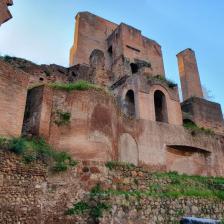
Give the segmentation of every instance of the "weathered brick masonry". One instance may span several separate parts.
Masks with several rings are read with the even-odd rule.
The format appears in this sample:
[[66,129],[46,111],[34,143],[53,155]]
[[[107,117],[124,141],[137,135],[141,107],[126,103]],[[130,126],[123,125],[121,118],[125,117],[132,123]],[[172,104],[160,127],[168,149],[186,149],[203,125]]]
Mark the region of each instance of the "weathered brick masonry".
[[[29,137],[43,137],[57,150],[67,151],[75,159],[80,160],[78,166],[64,173],[56,174],[51,172],[46,165],[40,163],[24,164],[19,157],[7,151],[0,149],[0,223],[33,224],[89,223],[88,216],[65,216],[65,211],[75,203],[89,196],[90,189],[100,183],[104,189],[132,192],[136,190],[143,191],[148,189],[149,184],[168,184],[159,179],[152,179],[151,171],[176,171],[193,175],[224,176],[224,125],[222,112],[219,104],[203,99],[203,95],[195,55],[191,48],[177,54],[184,102],[180,103],[177,85],[166,79],[161,48],[157,42],[142,35],[140,30],[123,23],[118,25],[88,12],[80,12],[76,17],[76,28],[73,45],[70,54],[70,67],[66,68],[58,65],[37,65],[24,59],[6,56],[0,58],[0,137],[18,137],[22,135]],[[106,199],[112,206],[110,211],[105,212],[100,221],[101,224],[112,223],[117,224],[136,223],[165,224],[178,222],[182,216],[200,216],[217,219],[224,219],[224,202],[217,197],[207,198],[192,197],[172,198],[163,197],[158,198],[145,195],[140,197],[127,197],[123,195],[110,196]],[[104,163],[111,160],[133,163],[138,166],[125,169],[108,170]],[[12,1],[0,1],[0,25],[11,17],[7,7]],[[92,87],[86,91],[71,90],[67,87],[80,80],[90,81]],[[63,83],[65,88],[52,88],[51,83]],[[68,119],[59,125],[60,114],[66,114]],[[188,130],[182,124],[186,121],[196,129]],[[199,127],[212,129],[207,130]]]
[[[33,121],[29,126],[32,134],[45,137],[56,149],[68,151],[75,159],[84,160],[106,161],[111,160],[118,160],[130,162],[136,165],[146,165],[155,170],[171,171],[175,170],[183,173],[221,176],[224,175],[224,166],[220,158],[224,157],[223,144],[223,137],[218,135],[209,135],[201,133],[193,135],[183,127],[178,125],[154,122],[149,120],[143,119],[138,120],[129,118],[122,114],[114,99],[109,93],[102,90],[76,91],[69,92],[61,90],[54,90],[48,87],[41,86],[30,90],[28,96],[28,100],[31,95],[33,99],[41,98],[41,101],[34,100],[38,105],[31,107],[34,111],[27,118],[27,122]],[[71,116],[70,123],[59,127],[55,122],[57,118],[57,111],[68,112]]]
[[1,104],[0,109],[1,116],[0,121],[0,135],[10,137],[20,136],[21,134],[25,109],[28,81],[28,74],[20,70],[14,68],[7,63],[0,60],[0,100]]
[[13,3],[13,1],[11,0],[1,0],[0,3],[0,26],[7,21],[12,18],[12,16],[8,8],[9,5],[10,7]]
[[[64,214],[72,205],[88,196],[89,190],[99,182],[105,190],[109,188],[116,190],[130,191],[138,189],[143,192],[148,189],[148,183],[167,184],[158,179],[152,178],[152,175],[146,170],[136,167],[125,169],[121,167],[111,171],[105,167],[104,163],[94,162],[80,162],[78,166],[64,173],[58,174],[54,174],[47,172],[47,167],[38,163],[29,165],[22,163],[20,158],[10,153],[0,150],[0,223],[5,224],[13,224],[17,223],[26,224],[59,224],[63,223],[68,224],[76,223],[83,224],[90,223],[86,215],[67,216]],[[146,196],[142,196],[137,199],[133,196],[127,197],[123,195],[111,196],[106,201],[112,205],[110,211],[105,211],[100,221],[101,224],[104,224],[112,222],[116,224],[137,223],[145,224],[168,223],[176,223],[184,216],[191,216],[206,217],[216,219],[220,219],[224,218],[223,201],[216,199],[207,199],[187,197],[183,197],[178,199],[168,198],[157,198]],[[138,181],[138,187],[135,186]]]
[[[219,104],[203,99],[198,69],[194,52],[188,49],[178,54],[179,65],[184,101],[181,105],[177,85],[166,79],[165,74],[161,46],[156,42],[143,36],[139,30],[123,23],[117,25],[104,19],[87,12],[80,12],[76,18],[76,31],[70,57],[71,67],[67,68],[56,65],[38,65],[26,60],[7,56],[0,59],[0,113],[0,135],[10,137],[23,135],[43,137],[58,150],[68,151],[74,159],[103,161],[114,160],[126,161],[139,165],[145,165],[155,170],[176,171],[183,173],[205,175],[224,175],[224,166],[222,162],[224,147],[223,137],[224,131],[223,115]],[[84,80],[94,84],[95,88],[87,91],[69,91],[50,88],[48,84],[61,82],[66,87],[80,80]],[[63,125],[58,125],[57,120],[60,113],[69,115],[69,121]],[[187,131],[182,125],[186,121],[190,123],[200,131]],[[212,129],[207,131],[199,127]]]

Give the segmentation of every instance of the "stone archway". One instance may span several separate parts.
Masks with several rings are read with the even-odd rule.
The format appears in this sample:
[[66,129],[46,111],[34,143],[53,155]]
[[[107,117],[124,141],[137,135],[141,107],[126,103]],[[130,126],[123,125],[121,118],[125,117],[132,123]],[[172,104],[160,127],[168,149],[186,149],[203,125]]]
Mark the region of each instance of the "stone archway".
[[119,141],[118,147],[119,157],[119,161],[121,161],[131,163],[135,165],[138,165],[138,159],[139,157],[138,148],[137,144],[135,140],[131,135],[127,133],[124,133],[120,136]]

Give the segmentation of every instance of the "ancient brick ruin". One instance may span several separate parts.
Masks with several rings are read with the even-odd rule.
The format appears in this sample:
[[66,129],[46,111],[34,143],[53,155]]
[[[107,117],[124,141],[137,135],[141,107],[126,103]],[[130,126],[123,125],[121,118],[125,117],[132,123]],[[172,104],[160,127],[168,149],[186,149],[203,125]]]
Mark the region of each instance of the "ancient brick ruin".
[[9,5],[10,7],[13,3],[13,1],[11,0],[1,0],[0,3],[0,26],[4,23],[8,21],[8,20],[12,18],[12,16],[8,8]]
[[[115,24],[88,12],[80,12],[76,17],[76,28],[73,46],[70,53],[70,67],[66,68],[58,65],[37,65],[26,60],[8,57],[0,62],[0,110],[2,115],[0,119],[0,136],[16,136],[23,135],[44,137],[55,149],[67,151],[77,160],[107,161],[114,160],[126,161],[141,166],[148,166],[151,170],[174,171],[190,174],[211,175],[224,176],[224,170],[224,122],[220,105],[203,98],[202,90],[194,50],[186,49],[177,55],[184,102],[180,102],[177,85],[167,80],[165,74],[161,46],[155,41],[143,36],[139,30],[123,23],[119,25]],[[86,91],[54,89],[48,83],[73,83],[79,80],[85,80],[100,86],[101,90],[90,89]],[[65,125],[57,125],[58,113],[70,113],[70,121]],[[183,123],[189,123],[202,128],[208,128],[198,132],[194,130],[190,131],[183,127]],[[207,129],[212,130],[208,133]]]

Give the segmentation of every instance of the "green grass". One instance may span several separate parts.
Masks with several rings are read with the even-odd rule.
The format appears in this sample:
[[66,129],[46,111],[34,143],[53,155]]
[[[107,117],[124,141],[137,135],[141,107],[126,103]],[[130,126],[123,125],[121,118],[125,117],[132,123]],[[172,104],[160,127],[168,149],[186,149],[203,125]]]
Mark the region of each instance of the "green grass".
[[92,89],[99,90],[103,89],[102,88],[96,85],[83,80],[80,80],[74,83],[55,83],[49,84],[50,87],[54,89],[61,90],[70,91],[74,90],[78,90],[82,91]]
[[71,113],[67,112],[65,112],[58,110],[56,113],[56,120],[54,121],[58,126],[67,125],[70,123]]
[[76,215],[85,214],[89,216],[92,219],[93,223],[99,223],[99,218],[103,216],[103,212],[110,209],[111,208],[110,204],[107,203],[105,199],[106,194],[105,196],[104,192],[101,187],[100,184],[97,184],[96,186],[91,189],[90,193],[88,198],[86,198],[83,200],[73,204],[73,207],[69,209],[65,212],[65,215]]
[[[104,194],[113,195],[118,195],[133,196],[138,197],[142,196],[149,197],[147,196],[160,198],[167,197],[171,198],[188,197],[193,197],[204,198],[219,199],[224,200],[224,189],[223,191],[224,183],[224,178],[220,177],[211,177],[199,176],[193,175],[195,176],[191,176],[184,174],[179,174],[176,172],[159,173],[158,172],[149,174],[151,176],[148,185],[148,190],[138,190],[138,186],[135,185],[135,189],[127,191],[114,190],[110,189],[104,192]],[[136,176],[133,180],[133,183],[135,183]],[[111,169],[110,166],[107,168]],[[112,169],[114,168],[112,165]]]
[[157,76],[149,77],[149,80],[153,80],[158,81],[165,84],[170,88],[172,89],[173,88],[177,87],[177,84],[170,80],[165,78],[166,77],[164,77],[160,75],[155,75]]
[[131,163],[122,162],[116,161],[109,161],[105,163],[105,165],[108,169],[112,170],[118,168],[116,167],[121,167],[125,169],[130,169],[135,167],[135,165]]
[[214,131],[210,129],[202,127],[199,127],[195,124],[191,122],[187,122],[183,124],[184,128],[185,128],[190,131],[191,131],[192,136],[193,135],[197,133],[203,133],[209,135],[214,135]]
[[55,150],[48,144],[47,144],[45,140],[41,138],[34,138],[30,139],[26,138],[11,138],[13,139],[0,138],[0,148],[3,149],[7,150],[16,154],[20,156],[25,163],[29,163],[37,161],[41,161],[47,164],[51,165],[52,170],[56,172],[64,171],[68,169],[69,167],[74,166],[78,163],[70,157],[72,156],[65,152],[60,152]]
[[[99,218],[102,217],[104,211],[107,211],[111,209],[111,205],[107,202],[113,201],[113,197],[120,196],[126,201],[122,200],[123,205],[127,206],[131,201],[135,203],[135,208],[140,211],[143,207],[141,202],[145,200],[143,199],[148,197],[155,198],[169,198],[173,199],[182,198],[194,198],[218,200],[224,200],[224,191],[214,188],[214,184],[224,184],[224,178],[220,177],[210,177],[181,175],[176,172],[160,173],[159,172],[148,174],[151,176],[148,182],[148,190],[141,190],[137,188],[130,190],[117,190],[116,188],[104,190],[99,183],[92,188],[87,197],[77,203],[73,204],[73,207],[67,210],[65,214],[68,215],[86,215],[91,218],[95,221],[99,221]],[[180,209],[176,211],[175,216],[179,217],[184,215],[184,210]],[[145,184],[147,184],[147,180],[145,180]],[[110,165],[108,168],[110,169]]]
[[84,201],[80,201],[80,202],[73,204],[73,207],[69,209],[64,213],[67,215],[76,215],[83,214],[88,210],[90,209],[89,205],[85,202]]
[[155,185],[153,184],[149,185],[149,191],[148,193],[155,196],[164,197],[176,197],[174,198],[183,197],[189,197],[210,198],[214,198],[224,200],[224,191],[217,189],[217,187],[216,186],[224,183],[224,178],[220,177],[213,177],[195,176],[181,175],[175,172],[169,172],[167,173],[154,173],[153,176],[156,179],[161,180],[159,181],[163,180],[168,183],[163,185],[159,184]]

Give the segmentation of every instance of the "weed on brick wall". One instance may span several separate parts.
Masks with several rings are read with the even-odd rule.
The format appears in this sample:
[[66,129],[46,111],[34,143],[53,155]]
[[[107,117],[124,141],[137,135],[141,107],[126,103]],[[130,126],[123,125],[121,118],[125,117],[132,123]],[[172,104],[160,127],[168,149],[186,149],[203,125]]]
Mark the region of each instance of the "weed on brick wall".
[[117,168],[130,169],[135,167],[135,165],[131,163],[116,161],[109,161],[105,163],[105,165],[108,169],[112,170]]
[[83,215],[87,214],[89,222],[97,224],[98,222],[99,224],[99,219],[103,216],[103,212],[109,210],[111,207],[111,205],[107,203],[106,199],[104,199],[108,197],[107,196],[101,187],[100,184],[97,184],[96,186],[92,188],[89,195],[85,200],[75,203],[72,208],[68,209],[65,213],[65,215]]
[[157,76],[149,77],[148,76],[148,80],[154,82],[152,81],[164,83],[166,85],[170,88],[172,89],[178,86],[177,85],[177,84],[172,81],[168,79],[167,79],[161,75],[155,75]]
[[54,121],[56,125],[60,126],[64,125],[68,125],[70,123],[71,113],[67,112],[62,112],[64,111],[57,110],[56,113],[56,117],[55,121]]
[[67,170],[69,167],[77,165],[77,161],[73,160],[69,154],[65,152],[61,152],[53,150],[51,146],[47,144],[45,140],[41,138],[34,138],[30,139],[21,137],[22,138],[11,138],[13,139],[0,138],[0,145],[1,149],[7,150],[21,156],[23,162],[25,163],[29,163],[37,161],[41,161],[46,164],[50,166],[53,171],[58,172]]
[[183,127],[191,132],[191,135],[196,135],[198,133],[203,133],[209,135],[214,135],[214,131],[208,128],[200,127],[198,127],[195,123],[191,122],[185,122],[183,126],[185,126]]

